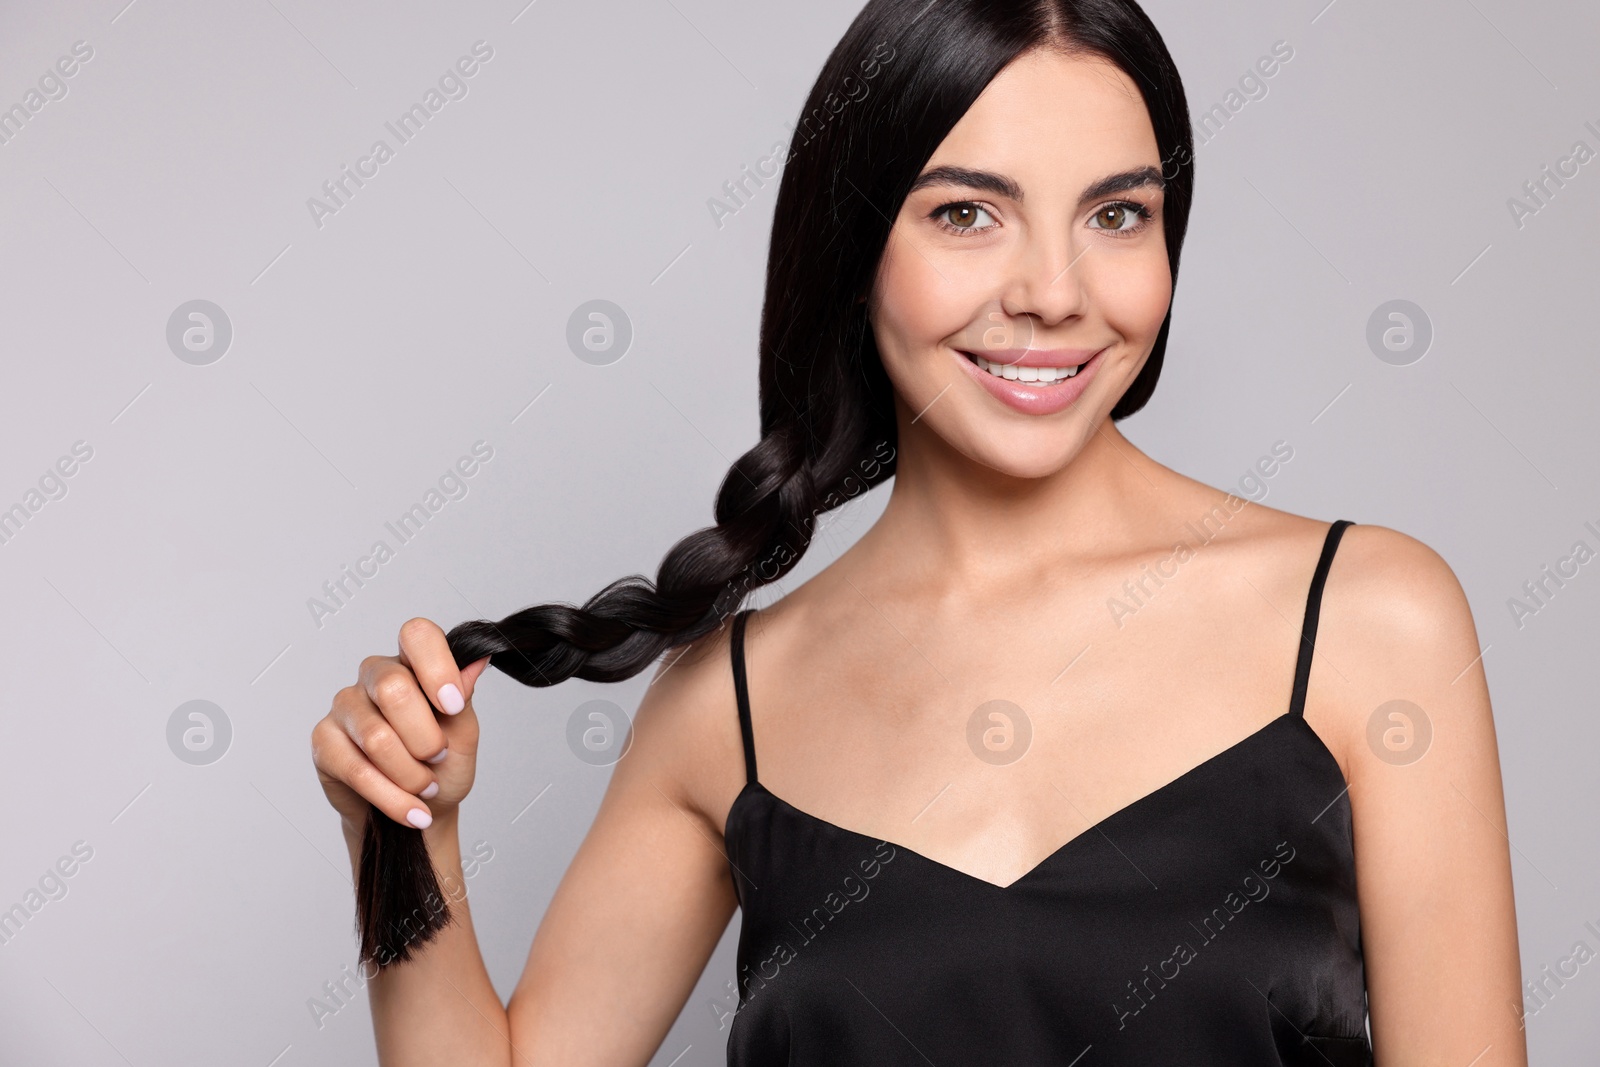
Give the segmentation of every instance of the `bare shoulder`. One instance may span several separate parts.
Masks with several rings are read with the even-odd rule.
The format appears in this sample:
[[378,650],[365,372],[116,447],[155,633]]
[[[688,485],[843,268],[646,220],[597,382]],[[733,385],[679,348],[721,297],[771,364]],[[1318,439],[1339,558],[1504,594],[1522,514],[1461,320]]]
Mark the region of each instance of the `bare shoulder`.
[[[1384,736],[1427,746],[1442,729],[1455,743],[1480,747],[1493,736],[1482,657],[1468,599],[1454,571],[1438,551],[1414,537],[1384,526],[1355,524],[1344,531],[1326,581],[1316,645],[1316,657],[1307,705],[1307,717],[1340,740],[1337,752],[1350,780],[1377,761],[1391,767],[1409,758],[1407,753],[1380,747]],[[1486,755],[1445,744],[1435,762],[1450,758],[1477,759]]]
[[1450,565],[1435,549],[1408,534],[1384,526],[1355,524],[1344,531],[1327,580],[1322,614],[1330,641],[1372,655],[1383,652],[1384,663],[1401,656],[1412,662],[1412,671],[1449,671],[1444,681],[1449,683],[1477,659],[1476,632],[1466,594]]
[[615,778],[625,784],[645,780],[671,802],[720,837],[722,830],[721,817],[744,783],[744,768],[730,655],[731,615],[714,631],[690,643],[671,650],[661,659],[635,714],[632,727],[633,737],[626,754],[616,767]]
[[[1405,757],[1401,753],[1373,750],[1372,736],[1403,737],[1403,730],[1388,734],[1372,726],[1375,718],[1387,723],[1391,712],[1411,715],[1431,746],[1433,733],[1443,728],[1456,745],[1453,758],[1478,763],[1491,756],[1493,733],[1476,629],[1464,588],[1443,555],[1420,539],[1388,527],[1357,522],[1344,529],[1326,574],[1304,713],[1353,784],[1364,768],[1392,766]],[[1302,616],[1287,606],[1303,604],[1307,584],[1329,531],[1330,523],[1227,495],[1225,503],[1213,507],[1209,524],[1222,530],[1217,544],[1231,544],[1261,592],[1297,630]],[[1434,763],[1445,763],[1445,749],[1439,749]]]
[[[1472,621],[1466,596],[1451,567],[1436,550],[1414,537],[1387,527],[1356,522],[1345,529],[1339,540],[1326,580],[1319,618],[1318,650],[1324,640],[1362,642],[1383,647],[1398,642],[1416,647],[1417,642],[1446,643],[1472,638]],[[1258,559],[1278,561],[1277,571],[1291,588],[1303,589],[1307,568],[1316,560],[1331,523],[1232,498],[1238,516],[1232,523],[1240,550]]]

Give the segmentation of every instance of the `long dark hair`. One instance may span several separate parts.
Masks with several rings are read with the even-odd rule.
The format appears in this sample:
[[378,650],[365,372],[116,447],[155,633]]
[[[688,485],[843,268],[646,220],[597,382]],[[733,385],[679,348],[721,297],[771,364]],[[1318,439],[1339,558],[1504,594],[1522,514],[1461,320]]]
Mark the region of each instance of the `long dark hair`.
[[[1165,239],[1174,283],[1193,194],[1193,141],[1187,103],[1175,65],[1154,25],[1134,0],[870,0],[829,56],[795,126],[776,201],[760,330],[760,440],[735,462],[716,493],[714,524],[681,538],[665,556],[654,582],[639,574],[618,579],[578,607],[557,602],[528,607],[501,619],[462,622],[447,637],[460,667],[489,655],[493,666],[528,686],[550,686],[572,677],[611,683],[635,676],[668,650],[714,632],[751,590],[784,576],[810,546],[816,517],[890,477],[896,468],[894,397],[859,296],[869,293],[895,216],[926,161],[993,78],[1019,55],[1037,48],[1101,57],[1126,72],[1143,94],[1163,162]],[[394,963],[428,940],[450,920],[419,832],[373,811],[366,830],[357,891],[363,962]],[[1112,410],[1113,420],[1132,415],[1150,399],[1160,373],[1170,326],[1170,310],[1143,369]]]

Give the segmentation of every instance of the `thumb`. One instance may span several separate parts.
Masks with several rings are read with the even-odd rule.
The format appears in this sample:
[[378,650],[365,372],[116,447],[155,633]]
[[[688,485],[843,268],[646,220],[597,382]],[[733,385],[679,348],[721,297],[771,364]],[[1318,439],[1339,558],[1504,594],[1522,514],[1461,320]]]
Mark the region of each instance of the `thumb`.
[[470,704],[477,680],[488,667],[490,662],[490,655],[484,657],[462,668],[460,674],[462,682],[464,701]]

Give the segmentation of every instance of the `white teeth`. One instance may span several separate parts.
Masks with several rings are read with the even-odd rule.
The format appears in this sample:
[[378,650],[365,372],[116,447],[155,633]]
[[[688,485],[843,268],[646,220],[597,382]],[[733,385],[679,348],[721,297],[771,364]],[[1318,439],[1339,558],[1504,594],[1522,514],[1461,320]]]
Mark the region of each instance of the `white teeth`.
[[969,357],[985,372],[1004,379],[1048,385],[1075,376],[1080,367],[1076,366],[1063,368],[1020,366],[995,363],[974,355]]

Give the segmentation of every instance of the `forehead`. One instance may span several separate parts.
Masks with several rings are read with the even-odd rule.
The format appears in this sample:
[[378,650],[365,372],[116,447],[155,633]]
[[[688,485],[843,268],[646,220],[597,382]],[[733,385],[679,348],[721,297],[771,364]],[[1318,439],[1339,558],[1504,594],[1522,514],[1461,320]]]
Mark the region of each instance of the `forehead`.
[[1112,63],[1097,56],[1067,56],[1043,50],[1027,53],[1010,63],[993,79],[936,150],[927,166],[960,165],[1000,171],[1018,179],[1026,187],[1080,181],[1083,177],[1146,164],[1159,165],[1159,150],[1144,101],[1134,81]]

